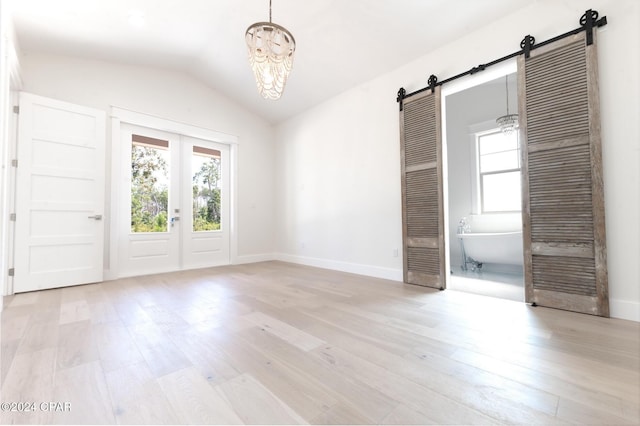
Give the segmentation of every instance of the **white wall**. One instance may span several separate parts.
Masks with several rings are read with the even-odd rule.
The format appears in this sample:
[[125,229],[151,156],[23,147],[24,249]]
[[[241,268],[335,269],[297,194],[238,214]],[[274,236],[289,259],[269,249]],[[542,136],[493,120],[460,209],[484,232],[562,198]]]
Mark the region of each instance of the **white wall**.
[[640,38],[640,3],[635,0],[592,0],[588,4],[580,0],[540,0],[507,18],[498,20],[443,47],[374,80],[369,81],[279,125],[276,132],[277,144],[277,248],[282,259],[401,279],[402,257],[392,257],[392,249],[401,247],[401,226],[398,107],[395,101],[396,92],[401,85],[409,92],[424,87],[429,74],[437,74],[441,80],[517,50],[523,37],[529,33],[541,42],[577,27],[580,17],[588,6],[608,17],[609,25],[599,31],[600,85],[609,277],[609,290],[612,316],[640,321],[640,271],[637,265],[640,254],[640,143],[640,93],[638,79],[640,72],[640,53],[635,47]]
[[326,103],[279,126],[276,135],[278,147],[277,170],[278,209],[276,214],[277,242],[280,259],[401,280],[401,252],[394,258],[394,250],[401,250],[401,236],[399,228],[401,221],[399,183],[397,107],[394,101],[394,92],[362,86],[349,91]]
[[[21,59],[24,91],[61,100],[104,110],[109,114],[110,107],[114,106],[233,135],[238,136],[238,168],[237,207],[238,263],[271,258],[274,251],[274,158],[273,127],[265,120],[250,113],[188,75],[178,72],[138,66],[133,66],[53,55],[25,52]],[[110,152],[111,139],[108,135],[106,153]],[[110,178],[110,164],[107,164],[107,183]],[[105,213],[111,210],[107,203]]]

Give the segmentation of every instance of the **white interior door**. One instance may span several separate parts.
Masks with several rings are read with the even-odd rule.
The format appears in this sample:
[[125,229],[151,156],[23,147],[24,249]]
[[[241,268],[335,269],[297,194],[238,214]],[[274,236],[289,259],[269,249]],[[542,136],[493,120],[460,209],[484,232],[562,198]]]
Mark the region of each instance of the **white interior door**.
[[14,293],[102,281],[103,276],[104,224],[102,218],[104,211],[104,154],[106,114],[102,111],[25,93],[20,93],[20,101],[16,205]]
[[121,127],[123,145],[121,163],[124,167],[121,176],[124,191],[120,213],[119,276],[139,275],[202,267],[229,264],[229,149],[227,145],[123,123]]

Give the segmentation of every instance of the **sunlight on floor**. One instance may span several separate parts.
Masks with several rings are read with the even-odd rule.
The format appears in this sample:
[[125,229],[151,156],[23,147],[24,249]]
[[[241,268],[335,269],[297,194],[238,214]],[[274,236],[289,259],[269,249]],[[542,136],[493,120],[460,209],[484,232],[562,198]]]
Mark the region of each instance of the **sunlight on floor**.
[[465,271],[459,270],[453,272],[449,283],[448,284],[448,289],[516,301],[524,302],[524,282],[523,275],[519,274],[500,273],[480,270],[472,271],[471,270]]

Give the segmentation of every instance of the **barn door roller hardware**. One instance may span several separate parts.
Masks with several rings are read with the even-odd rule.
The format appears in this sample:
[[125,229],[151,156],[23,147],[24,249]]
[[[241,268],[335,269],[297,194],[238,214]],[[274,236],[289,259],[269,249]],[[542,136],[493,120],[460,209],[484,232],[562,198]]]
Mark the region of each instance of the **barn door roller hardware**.
[[536,44],[535,37],[528,35],[524,37],[520,44],[520,50],[485,64],[481,64],[469,70],[444,80],[438,82],[434,74],[430,76],[428,82],[428,86],[408,94],[404,88],[400,88],[398,92],[396,101],[399,103],[400,111],[403,109],[403,100],[410,97],[428,90],[434,91],[435,86],[444,84],[465,76],[475,74],[482,71],[491,66],[524,54],[525,58],[529,58],[531,51],[564,38],[580,33],[582,31],[586,31],[586,44],[590,46],[593,42],[593,29],[607,25],[607,20],[606,15],[600,18],[597,10],[587,9],[579,20],[580,27],[540,43]]

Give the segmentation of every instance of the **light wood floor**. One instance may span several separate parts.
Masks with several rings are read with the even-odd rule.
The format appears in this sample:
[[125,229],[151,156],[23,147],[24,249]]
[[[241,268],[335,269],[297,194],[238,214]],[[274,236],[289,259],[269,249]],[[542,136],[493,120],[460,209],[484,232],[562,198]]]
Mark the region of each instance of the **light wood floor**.
[[[277,262],[261,263],[133,278],[91,285],[22,294],[7,298],[2,316],[2,402],[36,402],[35,412],[1,412],[1,423],[86,423],[293,424],[297,423],[386,424],[557,424],[636,424],[640,422],[640,324],[529,306],[524,304],[451,291],[440,292],[400,283]],[[70,410],[58,412],[40,409],[41,402],[70,403]]]

